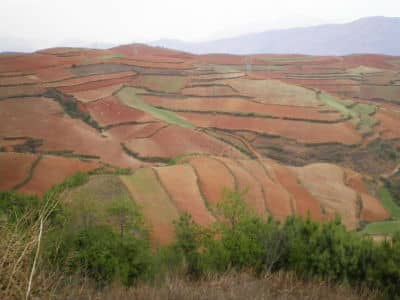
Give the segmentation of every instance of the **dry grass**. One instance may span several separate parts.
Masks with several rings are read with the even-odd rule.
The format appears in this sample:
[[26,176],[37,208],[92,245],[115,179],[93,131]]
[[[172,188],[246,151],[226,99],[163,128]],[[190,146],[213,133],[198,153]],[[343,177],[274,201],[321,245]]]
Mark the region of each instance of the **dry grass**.
[[282,272],[260,278],[244,273],[235,273],[219,276],[213,276],[204,280],[194,282],[176,278],[169,279],[159,287],[147,285],[143,285],[130,289],[125,289],[118,285],[115,285],[110,288],[100,292],[89,289],[91,288],[72,289],[68,289],[66,293],[58,294],[58,299],[96,299],[101,300],[105,299],[109,300],[114,299],[159,300],[233,300],[251,299],[255,300],[262,299],[266,300],[270,299],[279,300],[297,300],[301,299],[314,300],[325,299],[323,300],[361,299],[366,300],[379,298],[372,293],[365,290],[357,290],[342,286],[336,286],[321,282],[305,282],[298,279],[294,274]]

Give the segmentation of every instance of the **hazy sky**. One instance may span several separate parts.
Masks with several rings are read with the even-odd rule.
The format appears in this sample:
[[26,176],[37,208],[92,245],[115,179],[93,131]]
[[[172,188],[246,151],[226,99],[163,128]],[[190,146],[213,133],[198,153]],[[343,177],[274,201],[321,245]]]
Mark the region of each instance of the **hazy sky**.
[[15,46],[28,44],[34,48],[41,48],[63,43],[84,42],[117,43],[127,43],[135,41],[145,42],[162,38],[175,38],[190,41],[198,41],[269,29],[313,25],[330,22],[337,23],[350,21],[364,16],[400,16],[400,0],[272,0],[247,0],[243,1],[229,0],[112,0],[0,0],[0,51],[13,49],[6,49],[10,44]]

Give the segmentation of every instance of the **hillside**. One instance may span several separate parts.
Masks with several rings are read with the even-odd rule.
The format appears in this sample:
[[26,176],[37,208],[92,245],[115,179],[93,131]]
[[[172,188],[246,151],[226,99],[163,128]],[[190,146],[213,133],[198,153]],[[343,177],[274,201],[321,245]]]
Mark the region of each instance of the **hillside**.
[[178,49],[194,53],[226,53],[239,54],[272,53],[280,54],[291,53],[297,53],[313,55],[344,55],[356,53],[372,53],[392,55],[400,55],[400,43],[396,37],[400,35],[400,18],[374,17],[367,17],[350,23],[342,24],[333,24],[291,29],[275,30],[248,34],[236,37],[197,43],[192,43],[175,40],[161,40],[153,42],[152,45],[160,46]]
[[[213,208],[220,201],[223,188],[248,190],[244,200],[262,217],[272,215],[282,220],[289,215],[309,215],[316,220],[331,220],[339,213],[348,229],[362,228],[367,224],[393,219],[391,225],[398,228],[395,199],[384,197],[379,193],[385,181],[393,194],[398,184],[400,132],[400,57],[380,55],[322,56],[287,55],[256,55],[248,56],[213,54],[195,55],[173,50],[134,44],[104,50],[69,48],[46,49],[30,54],[0,55],[0,191],[11,190],[42,195],[52,186],[78,171],[94,173],[86,186],[79,188],[96,195],[101,191],[111,196],[115,187],[142,206],[147,224],[152,228],[152,238],[155,243],[167,243],[174,239],[173,222],[184,212],[190,212],[199,224],[206,225],[214,222]],[[123,175],[104,175],[107,171],[116,169]],[[79,191],[71,190],[71,197],[80,196]],[[374,234],[386,233],[378,230]]]

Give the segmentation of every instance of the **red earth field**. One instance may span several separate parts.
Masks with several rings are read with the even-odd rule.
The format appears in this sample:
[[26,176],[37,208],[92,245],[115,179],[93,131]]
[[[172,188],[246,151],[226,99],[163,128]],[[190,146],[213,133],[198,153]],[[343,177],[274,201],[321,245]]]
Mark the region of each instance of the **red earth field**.
[[[377,197],[383,178],[390,181],[400,162],[400,63],[400,58],[381,55],[352,55],[343,57],[292,55],[237,55],[219,54],[197,55],[134,43],[105,50],[65,48],[47,49],[29,54],[0,55],[0,191],[16,189],[20,192],[42,194],[53,185],[76,172],[97,169],[131,168],[130,175],[118,175],[118,181],[141,207],[155,243],[166,244],[174,239],[173,222],[184,212],[191,212],[196,222],[207,225],[215,221],[214,208],[221,200],[224,187],[246,192],[243,199],[261,217],[272,215],[281,220],[292,214],[307,216],[320,221],[330,220],[339,214],[348,228],[357,229],[368,223],[390,219],[391,214]],[[126,90],[124,101],[116,94]]]

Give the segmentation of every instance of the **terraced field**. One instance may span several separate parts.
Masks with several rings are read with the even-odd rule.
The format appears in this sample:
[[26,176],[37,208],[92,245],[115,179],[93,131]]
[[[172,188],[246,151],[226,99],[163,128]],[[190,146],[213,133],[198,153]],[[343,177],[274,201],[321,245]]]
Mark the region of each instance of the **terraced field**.
[[62,48],[48,49],[34,53],[0,56],[0,190],[15,189],[22,192],[42,194],[50,187],[77,171],[130,168],[130,175],[94,175],[81,191],[72,191],[65,201],[81,201],[82,195],[93,195],[91,205],[111,194],[127,198],[140,204],[155,243],[165,244],[173,240],[173,222],[182,212],[190,212],[198,223],[209,225],[215,220],[214,209],[221,199],[223,189],[247,190],[244,199],[254,211],[264,217],[272,215],[281,220],[291,214],[308,215],[317,220],[328,220],[339,214],[350,229],[362,229],[365,234],[383,234],[392,232],[398,225],[398,195],[388,196],[381,187],[394,181],[390,176],[400,164],[400,69],[399,58],[380,55],[354,55],[343,57],[321,57],[297,55],[232,55],[222,54],[194,55],[173,50],[134,44],[105,50]]

